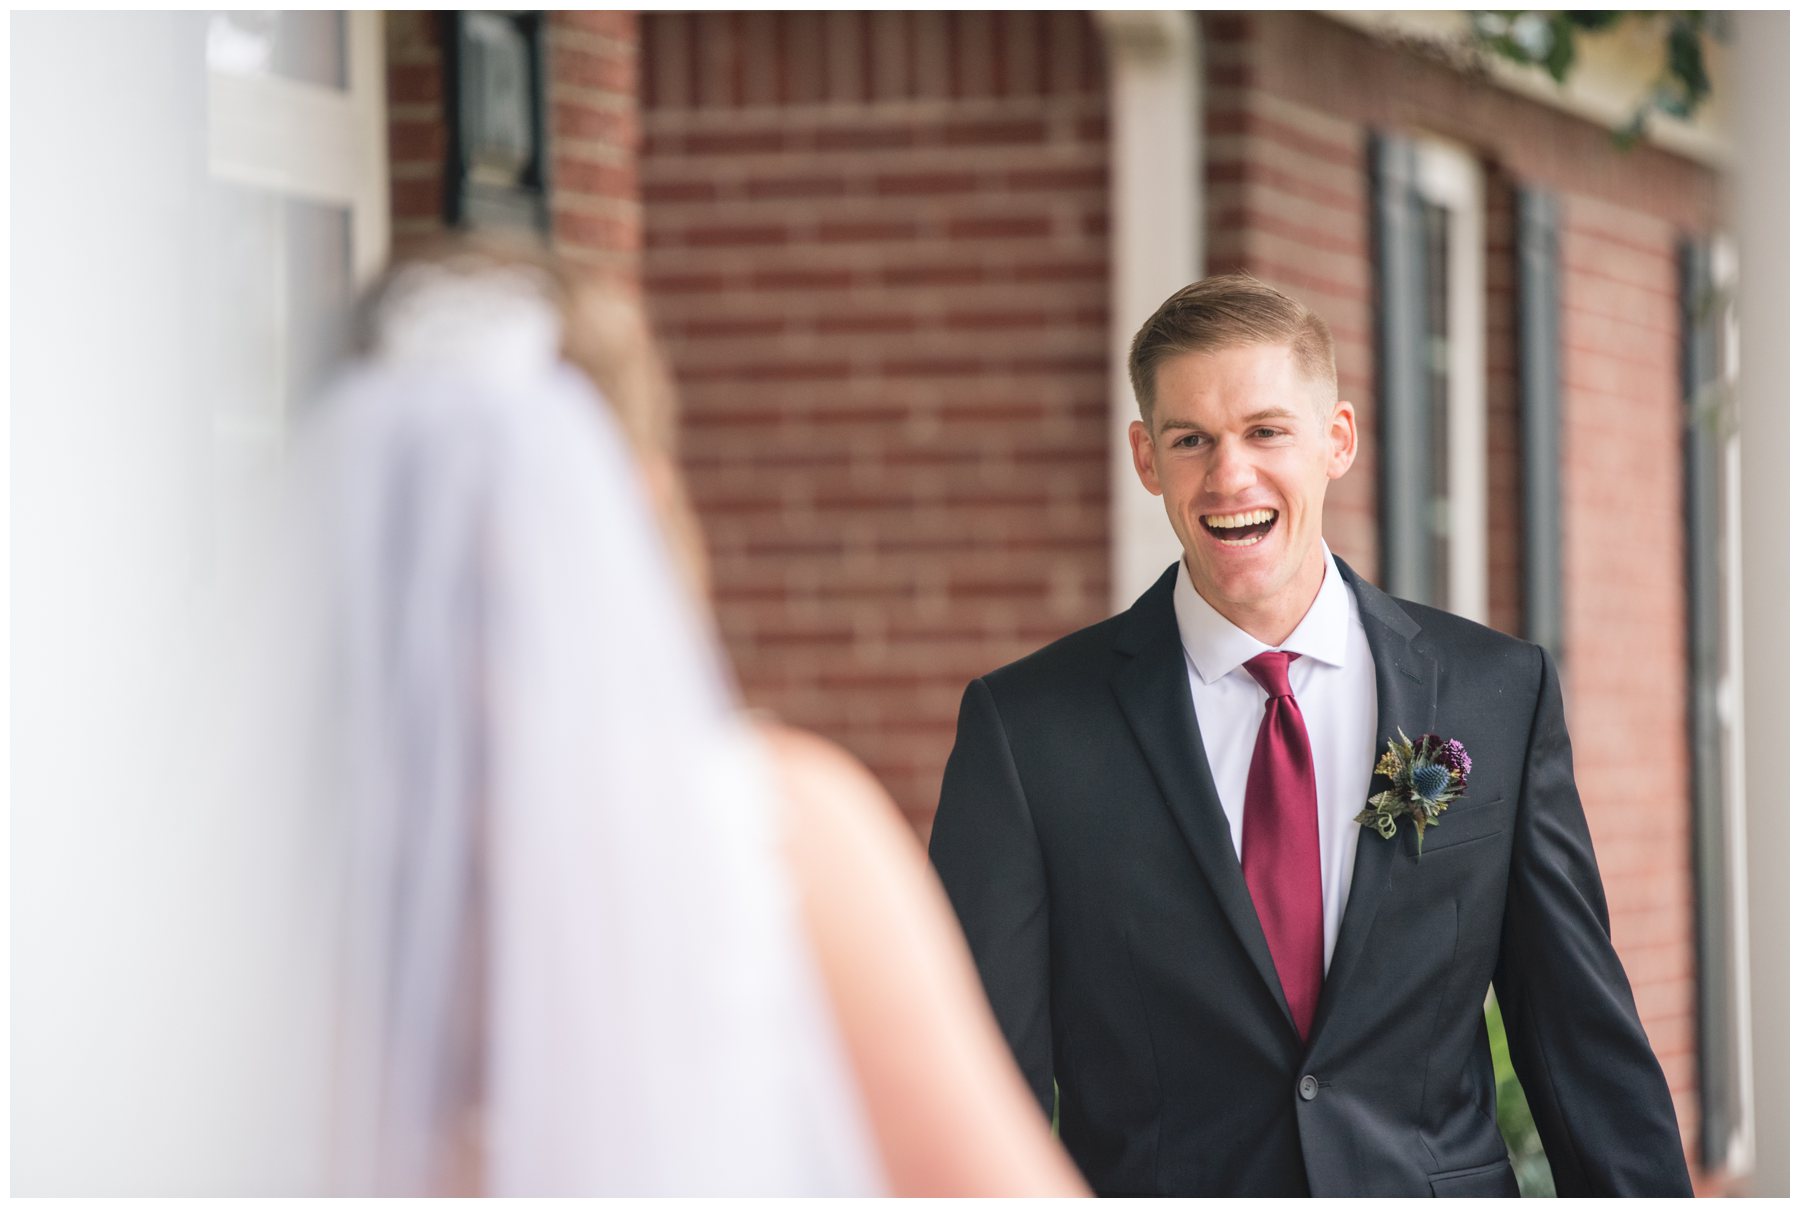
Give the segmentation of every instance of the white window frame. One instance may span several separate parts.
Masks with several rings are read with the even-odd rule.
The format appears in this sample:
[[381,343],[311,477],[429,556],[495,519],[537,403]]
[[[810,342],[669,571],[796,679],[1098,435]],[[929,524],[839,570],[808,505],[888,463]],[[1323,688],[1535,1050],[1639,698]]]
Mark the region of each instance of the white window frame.
[[[1722,886],[1729,939],[1728,1002],[1732,1020],[1731,1060],[1736,1097],[1733,1126],[1726,1143],[1721,1172],[1729,1178],[1747,1174],[1754,1165],[1752,1117],[1754,1071],[1750,1056],[1749,934],[1747,824],[1747,769],[1744,727],[1743,527],[1740,430],[1734,421],[1721,440],[1720,497],[1724,581],[1721,594],[1724,635],[1717,701],[1719,722],[1724,738],[1722,805],[1725,873]],[[1735,399],[1739,360],[1737,311],[1733,301],[1721,325],[1720,386]],[[1711,257],[1712,285],[1721,296],[1732,297],[1738,278],[1735,246],[1727,236],[1715,239]]]
[[[277,197],[342,208],[348,213],[352,287],[359,291],[372,282],[387,260],[390,238],[384,14],[374,11],[344,13],[345,86],[310,83],[259,71],[236,71],[209,64],[207,75],[207,150],[211,179],[265,191]],[[226,464],[253,464],[280,457],[287,444],[295,403],[284,385],[275,386],[269,408],[246,409],[241,399],[213,414],[214,435]],[[288,331],[286,220],[277,210],[267,251],[276,332]],[[286,383],[292,350],[278,338],[269,370],[277,383]]]
[[346,88],[339,89],[263,74],[244,74],[208,69],[208,165],[213,178],[270,190],[289,197],[347,208],[351,217],[352,264],[358,286],[365,285],[378,273],[387,256],[390,231],[387,178],[384,15],[381,11],[345,12]]
[[1415,135],[1415,189],[1422,199],[1449,212],[1447,259],[1448,348],[1431,350],[1434,356],[1448,356],[1449,401],[1447,419],[1449,502],[1448,530],[1451,534],[1447,609],[1482,624],[1488,617],[1487,454],[1484,177],[1478,162],[1467,150],[1433,138]]

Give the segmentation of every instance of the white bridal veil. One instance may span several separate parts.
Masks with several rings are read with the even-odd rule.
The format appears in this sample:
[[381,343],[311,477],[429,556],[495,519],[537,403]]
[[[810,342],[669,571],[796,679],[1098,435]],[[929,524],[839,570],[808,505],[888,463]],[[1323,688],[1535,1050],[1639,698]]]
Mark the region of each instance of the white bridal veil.
[[377,349],[342,377],[299,448],[276,671],[299,684],[264,769],[299,786],[297,816],[263,840],[297,876],[290,889],[309,905],[269,966],[294,990],[281,1007],[294,1026],[325,1025],[326,1047],[293,1046],[287,1078],[303,1095],[330,1180],[316,1189],[350,1193],[637,1194],[873,1194],[881,1190],[872,1146],[777,847],[768,774],[742,720],[710,630],[681,582],[617,425],[588,380],[558,358],[559,319],[526,269],[489,269],[472,276],[421,264],[396,280],[379,315]]

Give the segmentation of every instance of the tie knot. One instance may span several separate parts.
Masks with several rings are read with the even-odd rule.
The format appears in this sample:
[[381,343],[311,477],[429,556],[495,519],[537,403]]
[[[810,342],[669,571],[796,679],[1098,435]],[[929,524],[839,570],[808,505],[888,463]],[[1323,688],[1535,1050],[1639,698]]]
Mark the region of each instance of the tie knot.
[[1246,661],[1243,666],[1272,699],[1293,695],[1289,680],[1289,665],[1299,656],[1298,652],[1276,651],[1267,651]]

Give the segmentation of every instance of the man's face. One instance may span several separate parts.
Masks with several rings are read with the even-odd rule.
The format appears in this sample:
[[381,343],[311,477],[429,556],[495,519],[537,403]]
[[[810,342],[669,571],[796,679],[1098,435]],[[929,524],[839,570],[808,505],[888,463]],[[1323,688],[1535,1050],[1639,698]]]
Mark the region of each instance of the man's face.
[[[1267,344],[1218,351],[1175,355],[1157,367],[1151,423],[1133,422],[1130,433],[1137,472],[1146,488],[1163,499],[1197,590],[1228,620],[1277,645],[1311,606],[1323,572],[1320,546],[1326,485],[1349,470],[1357,447],[1354,408],[1331,398],[1331,384],[1302,376],[1287,345]],[[1289,626],[1272,640],[1257,630]]]

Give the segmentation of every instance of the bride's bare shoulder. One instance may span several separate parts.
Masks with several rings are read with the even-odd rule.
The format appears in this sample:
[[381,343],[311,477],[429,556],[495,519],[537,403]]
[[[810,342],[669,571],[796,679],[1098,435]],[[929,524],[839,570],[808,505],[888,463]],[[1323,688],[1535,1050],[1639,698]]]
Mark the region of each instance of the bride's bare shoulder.
[[817,734],[772,721],[758,720],[755,728],[772,760],[791,807],[804,815],[816,812],[868,814],[895,822],[901,821],[897,805],[868,769],[844,748]]

